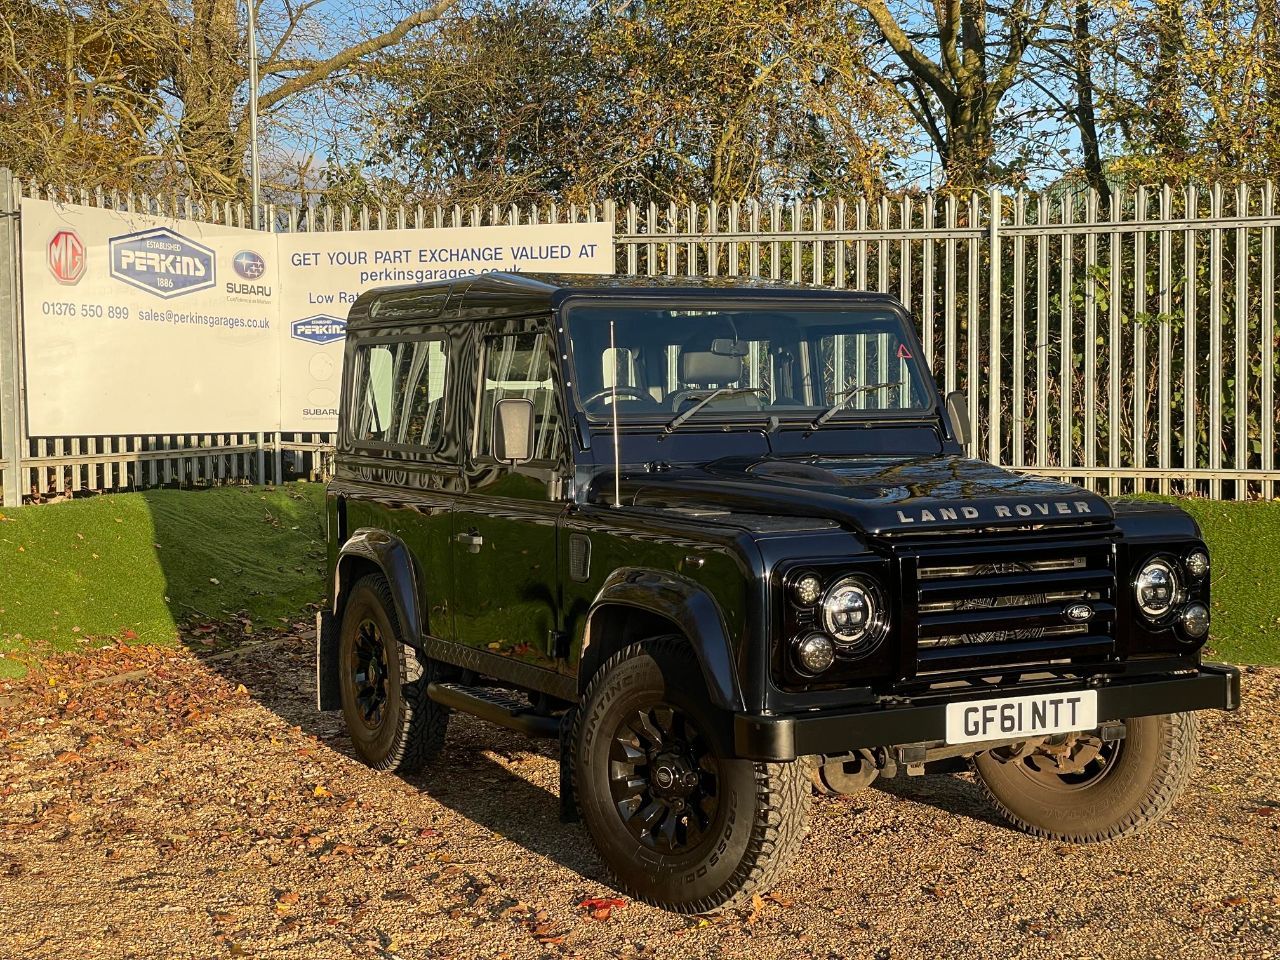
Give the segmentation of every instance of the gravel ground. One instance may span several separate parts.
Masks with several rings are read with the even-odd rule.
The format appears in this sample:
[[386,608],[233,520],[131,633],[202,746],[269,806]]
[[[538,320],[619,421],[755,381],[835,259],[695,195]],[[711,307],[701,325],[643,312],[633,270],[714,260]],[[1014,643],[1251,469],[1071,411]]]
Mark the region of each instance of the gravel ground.
[[445,758],[433,773],[408,779],[369,771],[352,758],[338,718],[313,712],[309,641],[299,637],[210,660],[185,652],[133,648],[50,662],[43,671],[0,692],[0,957],[528,957],[547,956],[812,957],[1005,956],[1085,957],[1272,956],[1280,952],[1280,670],[1250,671],[1239,715],[1204,715],[1201,772],[1168,820],[1142,839],[1085,848],[1036,841],[995,822],[968,774],[887,781],[854,797],[816,799],[810,836],[778,889],[746,910],[689,919],[635,904],[581,906],[587,898],[614,898],[582,827],[559,824],[553,749],[464,717],[454,719]]

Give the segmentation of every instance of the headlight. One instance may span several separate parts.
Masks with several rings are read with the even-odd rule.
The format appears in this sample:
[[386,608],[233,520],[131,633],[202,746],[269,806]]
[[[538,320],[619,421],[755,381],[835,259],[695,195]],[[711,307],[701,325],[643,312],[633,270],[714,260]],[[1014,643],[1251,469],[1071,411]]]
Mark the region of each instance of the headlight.
[[1139,572],[1134,582],[1135,598],[1141,612],[1151,620],[1157,620],[1167,615],[1181,596],[1181,587],[1176,570],[1167,560],[1157,558],[1147,562]]
[[850,577],[838,581],[828,591],[822,603],[823,625],[834,641],[846,651],[860,652],[878,643],[888,630],[885,607],[878,590],[871,582],[857,577]]

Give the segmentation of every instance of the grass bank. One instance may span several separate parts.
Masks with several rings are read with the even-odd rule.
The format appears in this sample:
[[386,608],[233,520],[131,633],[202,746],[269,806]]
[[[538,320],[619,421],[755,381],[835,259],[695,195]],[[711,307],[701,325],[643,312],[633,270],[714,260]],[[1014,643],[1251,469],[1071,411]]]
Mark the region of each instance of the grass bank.
[[[278,488],[228,487],[197,491],[161,490],[105,496],[68,503],[0,510],[0,676],[21,673],[28,658],[105,642],[174,643],[184,632],[198,637],[216,623],[219,633],[252,633],[298,620],[307,605],[323,597],[323,488],[317,484],[296,484]],[[1280,543],[1280,503],[1228,503],[1184,499],[1175,501],[1195,516],[1213,553],[1213,626],[1210,656],[1236,663],[1280,664],[1280,583],[1271,566]]]
[[1212,558],[1212,616],[1210,656],[1236,663],[1280,664],[1280,579],[1275,570],[1275,558],[1280,548],[1280,502],[1222,502],[1199,499],[1153,497],[1144,499],[1165,499],[1188,510],[1200,526]]
[[292,621],[323,596],[323,487],[318,484],[295,484],[279,487],[223,487],[204,490],[157,490],[104,496],[58,504],[0,509],[0,675],[23,673],[25,658],[109,641],[173,643],[184,630],[208,630],[215,623],[246,634]]

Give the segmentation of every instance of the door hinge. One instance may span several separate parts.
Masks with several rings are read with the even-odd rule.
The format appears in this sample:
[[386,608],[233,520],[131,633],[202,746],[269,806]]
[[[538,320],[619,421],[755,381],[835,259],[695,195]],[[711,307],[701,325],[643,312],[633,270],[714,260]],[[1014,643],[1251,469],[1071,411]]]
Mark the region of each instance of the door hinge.
[[548,630],[548,649],[549,653],[553,658],[560,659],[566,659],[569,655],[569,636],[565,631],[552,630]]

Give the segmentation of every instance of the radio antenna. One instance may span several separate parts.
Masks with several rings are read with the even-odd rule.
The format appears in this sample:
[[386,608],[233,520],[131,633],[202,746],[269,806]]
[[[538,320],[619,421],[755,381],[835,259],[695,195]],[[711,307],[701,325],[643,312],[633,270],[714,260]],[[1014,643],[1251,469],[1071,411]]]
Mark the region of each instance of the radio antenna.
[[620,507],[621,503],[620,484],[620,465],[621,461],[619,443],[619,436],[617,386],[619,375],[619,366],[615,335],[615,321],[610,319],[610,349],[612,370],[611,391],[612,431],[615,474],[614,479],[614,508]]

